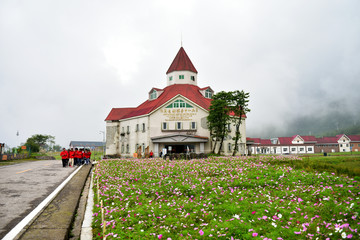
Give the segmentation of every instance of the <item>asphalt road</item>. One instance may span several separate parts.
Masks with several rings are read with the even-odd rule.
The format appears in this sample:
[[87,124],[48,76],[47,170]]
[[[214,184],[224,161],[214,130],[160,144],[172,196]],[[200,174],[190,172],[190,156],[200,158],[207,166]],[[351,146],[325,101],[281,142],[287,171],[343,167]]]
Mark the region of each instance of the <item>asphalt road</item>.
[[25,217],[66,179],[76,168],[63,168],[61,160],[43,160],[0,167],[0,239],[2,238]]

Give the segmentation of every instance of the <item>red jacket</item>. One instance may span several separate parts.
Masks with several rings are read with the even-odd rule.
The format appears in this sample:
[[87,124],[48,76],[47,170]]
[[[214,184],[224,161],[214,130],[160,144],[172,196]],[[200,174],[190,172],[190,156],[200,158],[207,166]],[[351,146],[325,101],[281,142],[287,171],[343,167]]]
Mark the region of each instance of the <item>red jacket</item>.
[[91,153],[89,150],[88,152],[84,152],[84,157],[90,159],[91,155]]
[[62,151],[60,154],[60,155],[62,158],[63,159],[68,159],[69,153],[68,155],[68,151],[64,150],[66,151]]
[[69,158],[74,158],[75,154],[75,151],[71,150],[69,152]]
[[83,158],[83,153],[80,151],[76,151],[75,154],[75,158]]

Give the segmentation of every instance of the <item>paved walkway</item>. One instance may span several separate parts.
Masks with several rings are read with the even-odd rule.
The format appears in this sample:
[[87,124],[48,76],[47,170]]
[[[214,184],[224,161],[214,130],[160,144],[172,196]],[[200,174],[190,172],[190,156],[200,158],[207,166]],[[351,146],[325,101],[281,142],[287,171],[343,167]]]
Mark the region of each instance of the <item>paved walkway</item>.
[[20,235],[18,239],[25,240],[33,239],[34,240],[41,240],[45,239],[58,240],[68,239],[70,230],[71,224],[74,219],[82,192],[86,181],[89,175],[91,169],[91,165],[83,165],[79,172],[77,172],[65,186],[56,196],[51,202],[32,223],[27,226]]
[[61,160],[44,160],[0,167],[0,239],[4,237],[7,233],[35,208],[61,183],[73,172],[75,168],[63,168],[62,165]]

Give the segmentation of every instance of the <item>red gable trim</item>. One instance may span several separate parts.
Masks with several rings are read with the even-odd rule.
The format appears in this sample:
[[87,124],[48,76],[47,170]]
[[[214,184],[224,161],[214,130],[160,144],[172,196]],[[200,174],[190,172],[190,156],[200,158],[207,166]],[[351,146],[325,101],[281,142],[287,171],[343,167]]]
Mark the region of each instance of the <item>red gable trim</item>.
[[178,71],[182,71],[187,70],[196,73],[198,73],[187,54],[186,53],[183,47],[181,47],[173,61],[168,70],[166,73],[167,74],[171,72]]

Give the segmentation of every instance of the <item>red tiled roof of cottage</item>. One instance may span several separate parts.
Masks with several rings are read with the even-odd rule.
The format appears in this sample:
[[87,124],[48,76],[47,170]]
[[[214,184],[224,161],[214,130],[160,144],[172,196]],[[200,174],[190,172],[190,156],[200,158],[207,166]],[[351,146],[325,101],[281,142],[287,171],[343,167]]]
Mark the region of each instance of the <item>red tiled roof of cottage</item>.
[[123,108],[113,108],[109,115],[104,121],[113,120],[119,120],[148,114],[176,96],[181,95],[186,98],[208,111],[211,103],[211,99],[205,98],[200,92],[198,86],[187,84],[175,84],[167,87],[163,89],[158,89],[165,91],[156,99],[152,100],[148,100],[143,103],[137,107],[130,110],[129,108],[125,108],[125,112]]
[[317,141],[315,136],[301,136],[301,137],[304,141],[305,142],[316,142]]
[[247,137],[247,139],[246,137],[247,141],[257,143],[255,144],[259,144],[261,142],[260,139],[261,138],[251,138]]
[[317,144],[331,143],[336,144],[338,143],[338,137],[323,137],[321,138],[317,138],[316,141],[317,139]]
[[264,145],[272,145],[272,144],[270,139],[261,139],[261,144]]
[[351,142],[360,142],[360,135],[346,135],[350,138]]
[[292,144],[292,140],[294,139],[294,135],[293,137],[280,137],[278,138],[279,142],[279,144],[283,145],[287,145]]
[[185,70],[190,71],[196,73],[198,73],[187,54],[186,53],[183,47],[181,47],[166,73],[167,74],[171,72],[178,71],[183,71]]

